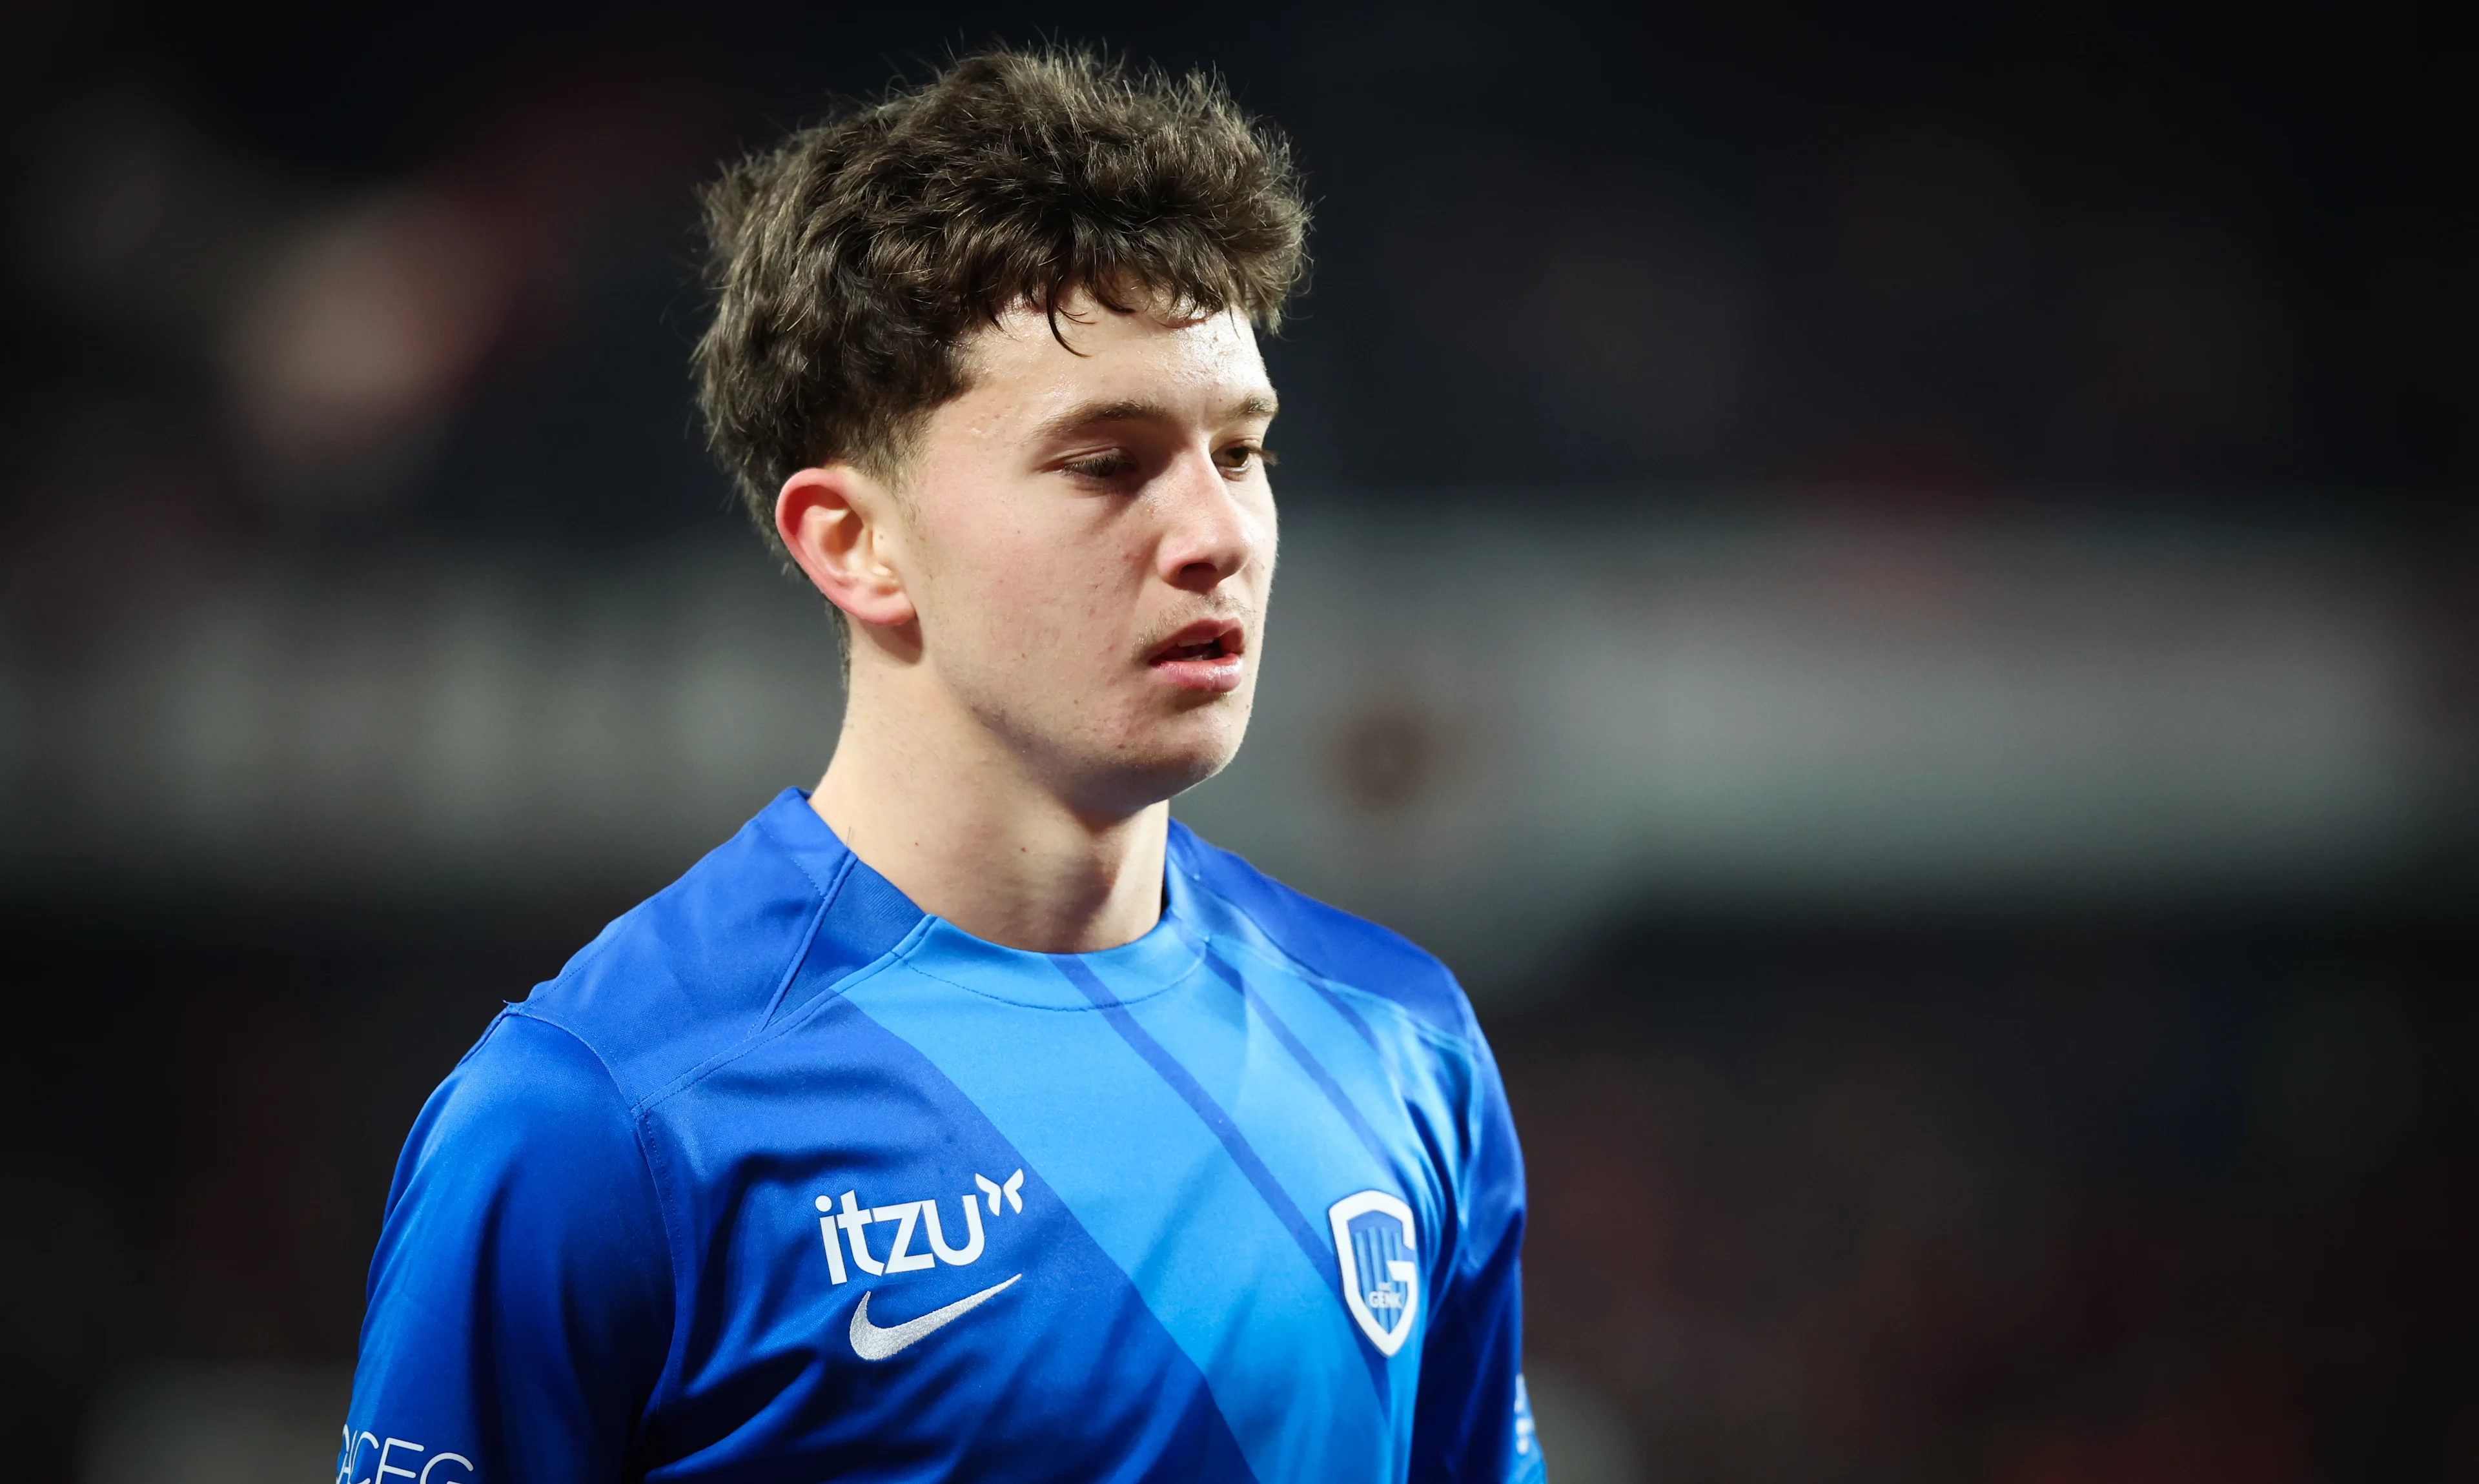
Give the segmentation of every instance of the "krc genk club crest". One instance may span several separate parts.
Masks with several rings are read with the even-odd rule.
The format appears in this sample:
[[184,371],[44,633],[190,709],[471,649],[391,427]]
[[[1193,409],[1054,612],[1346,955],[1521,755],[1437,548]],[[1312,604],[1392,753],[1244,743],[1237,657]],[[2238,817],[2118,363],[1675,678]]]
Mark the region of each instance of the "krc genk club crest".
[[1413,1331],[1419,1302],[1418,1250],[1413,1214],[1406,1202],[1385,1191],[1366,1190],[1338,1201],[1329,1211],[1344,1301],[1354,1320],[1382,1355],[1393,1357]]

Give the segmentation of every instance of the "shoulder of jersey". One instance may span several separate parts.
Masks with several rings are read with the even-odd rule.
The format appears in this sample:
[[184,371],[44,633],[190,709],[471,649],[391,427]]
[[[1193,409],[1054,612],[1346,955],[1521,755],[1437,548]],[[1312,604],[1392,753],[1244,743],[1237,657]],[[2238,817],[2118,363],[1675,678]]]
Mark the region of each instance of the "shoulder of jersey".
[[1240,919],[1241,931],[1251,929],[1283,955],[1323,979],[1379,995],[1440,1030],[1462,1036],[1471,1016],[1468,999],[1448,969],[1436,958],[1397,933],[1310,897],[1264,874],[1240,856],[1208,843],[1184,825],[1173,822],[1170,851],[1174,866]]
[[789,791],[673,883],[613,921],[552,980],[538,985],[516,1012],[547,1020],[576,1036],[602,1059],[629,1104],[639,1103],[764,1030],[795,971],[819,949],[859,966],[892,947],[919,915],[916,908],[859,925],[860,942],[817,943],[823,911],[849,876],[853,859],[820,824],[812,840],[801,827],[814,818],[797,794]]

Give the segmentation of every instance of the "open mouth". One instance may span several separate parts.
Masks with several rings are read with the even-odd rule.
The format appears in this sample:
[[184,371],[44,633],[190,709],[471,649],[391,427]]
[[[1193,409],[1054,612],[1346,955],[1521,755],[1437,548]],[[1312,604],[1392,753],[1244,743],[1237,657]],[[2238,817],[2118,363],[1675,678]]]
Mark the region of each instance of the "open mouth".
[[1173,646],[1158,657],[1169,661],[1219,658],[1237,653],[1238,650],[1228,637],[1218,635],[1210,640]]
[[1153,662],[1158,663],[1237,657],[1243,650],[1243,630],[1237,622],[1226,620],[1206,620],[1187,626],[1154,652]]
[[1242,668],[1240,661],[1244,647],[1244,629],[1236,620],[1203,620],[1182,628],[1152,652],[1149,662],[1156,672],[1184,686],[1211,690],[1228,690],[1237,687]]

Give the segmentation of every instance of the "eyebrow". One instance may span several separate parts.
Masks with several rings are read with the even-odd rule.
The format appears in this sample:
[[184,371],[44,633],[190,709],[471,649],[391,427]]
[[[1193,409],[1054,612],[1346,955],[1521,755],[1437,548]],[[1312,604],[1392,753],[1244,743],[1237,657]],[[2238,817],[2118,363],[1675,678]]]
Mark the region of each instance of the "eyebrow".
[[[1045,439],[1058,437],[1092,423],[1117,422],[1174,422],[1180,419],[1166,404],[1153,401],[1127,399],[1082,404],[1041,423],[1037,436]],[[1272,419],[1278,412],[1278,400],[1269,394],[1250,394],[1225,407],[1219,421],[1228,422],[1250,418]]]

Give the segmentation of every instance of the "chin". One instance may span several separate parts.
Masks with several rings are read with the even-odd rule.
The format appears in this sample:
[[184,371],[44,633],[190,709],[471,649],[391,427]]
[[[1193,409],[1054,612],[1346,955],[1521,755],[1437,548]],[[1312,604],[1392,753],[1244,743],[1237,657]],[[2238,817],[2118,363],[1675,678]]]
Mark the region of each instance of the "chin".
[[1236,718],[1188,715],[1133,746],[1116,751],[1106,763],[1130,806],[1142,807],[1168,799],[1209,780],[1223,769],[1238,753],[1247,721],[1243,712]]

